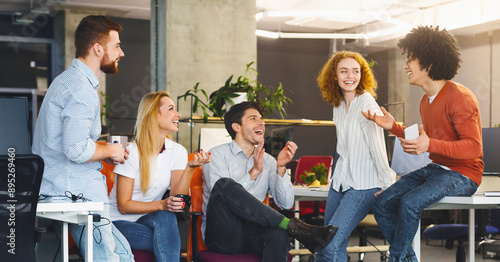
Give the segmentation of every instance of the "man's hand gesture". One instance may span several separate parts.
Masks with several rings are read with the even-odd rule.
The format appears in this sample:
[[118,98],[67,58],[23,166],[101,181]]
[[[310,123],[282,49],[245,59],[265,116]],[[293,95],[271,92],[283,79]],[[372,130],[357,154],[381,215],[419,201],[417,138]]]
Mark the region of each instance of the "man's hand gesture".
[[419,136],[417,139],[413,140],[409,140],[402,138],[400,138],[401,144],[403,148],[404,152],[415,155],[418,155],[427,152],[429,147],[430,140],[428,136],[424,130],[423,125],[419,125]]
[[289,140],[283,149],[282,149],[277,158],[277,171],[280,176],[284,175],[286,171],[286,164],[290,162],[293,158],[298,147],[294,142],[290,141]]
[[263,170],[263,156],[265,152],[264,145],[264,141],[261,141],[257,146],[254,151],[254,164],[252,168],[249,172],[251,181],[252,180],[256,180],[258,176]]

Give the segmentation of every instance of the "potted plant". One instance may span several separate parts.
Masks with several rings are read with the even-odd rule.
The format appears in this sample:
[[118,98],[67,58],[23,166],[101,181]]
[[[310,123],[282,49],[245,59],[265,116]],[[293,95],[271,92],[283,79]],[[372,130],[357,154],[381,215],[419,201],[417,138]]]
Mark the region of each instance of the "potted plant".
[[311,186],[318,186],[327,184],[328,167],[327,169],[324,163],[318,163],[318,164],[314,166],[308,171],[304,171],[304,173],[300,175],[300,179],[305,183],[309,184]]
[[224,85],[214,92],[209,97],[204,89],[199,88],[199,82],[195,84],[194,88],[187,91],[179,97],[186,101],[189,96],[193,98],[192,107],[192,112],[197,113],[199,108],[203,111],[204,122],[207,122],[210,110],[215,117],[222,117],[229,106],[234,104],[234,100],[242,94],[239,93],[246,93],[247,101],[256,101],[261,103],[264,108],[264,116],[273,113],[276,109],[283,119],[286,115],[285,106],[293,101],[284,94],[284,89],[280,82],[277,88],[267,87],[255,79],[259,73],[253,66],[255,62],[250,62],[246,67],[244,75],[238,77],[235,82],[232,82],[234,75],[232,75],[226,80]]

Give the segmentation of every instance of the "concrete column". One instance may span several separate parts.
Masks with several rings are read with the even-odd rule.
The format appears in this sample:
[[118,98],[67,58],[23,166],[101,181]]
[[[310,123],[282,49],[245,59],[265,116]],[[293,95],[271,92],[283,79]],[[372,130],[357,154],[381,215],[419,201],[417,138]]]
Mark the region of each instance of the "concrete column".
[[[406,75],[403,68],[406,58],[402,55],[400,49],[392,49],[388,51],[388,103],[391,105],[387,109],[394,117],[396,121],[403,121],[405,125],[408,125],[409,107],[409,99],[410,87],[406,78],[405,80]],[[404,103],[404,107],[400,103]]]
[[[66,10],[64,18],[64,34],[65,38],[64,42],[65,46],[64,50],[65,56],[65,70],[70,66],[72,61],[75,57],[75,53],[74,38],[75,31],[81,20],[85,17],[89,15],[98,15],[100,14],[92,13],[77,12],[70,10]],[[99,86],[98,93],[102,92],[106,93],[106,74],[102,74],[98,76],[99,82]]]
[[[167,0],[167,53],[166,57],[167,63],[167,85],[166,89],[172,96],[176,103],[176,97],[200,82],[200,87],[206,90],[209,94],[222,86],[229,76],[233,74],[237,76],[243,74],[246,68],[246,64],[256,60],[257,55],[255,11],[256,5],[255,0],[215,0],[207,1],[185,0],[181,1],[173,0]],[[180,142],[189,150],[189,127],[185,124],[181,124],[179,132]],[[189,116],[190,104],[181,100],[179,107],[183,116]],[[195,128],[193,139],[194,145],[193,150],[197,150],[198,136],[198,128],[210,126],[198,124]],[[213,127],[224,128],[222,124]]]
[[154,92],[161,90],[166,90],[166,71],[167,73],[166,63],[167,59],[163,59],[166,57],[167,40],[166,35],[166,4],[167,0],[151,0],[150,38],[151,40],[151,76],[153,81],[151,81],[151,91]]

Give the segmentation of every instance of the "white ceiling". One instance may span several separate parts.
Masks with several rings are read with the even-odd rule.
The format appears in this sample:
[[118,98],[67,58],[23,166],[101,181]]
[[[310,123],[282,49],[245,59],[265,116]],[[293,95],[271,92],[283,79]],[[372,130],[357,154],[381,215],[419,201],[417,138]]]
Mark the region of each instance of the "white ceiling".
[[[256,0],[257,4],[257,12],[264,11],[264,18],[259,23],[259,29],[266,29],[288,31],[305,31],[334,32],[340,30],[347,30],[358,27],[364,24],[368,24],[383,19],[394,19],[408,13],[454,1],[455,0],[357,0],[341,1],[321,0]],[[306,13],[302,16],[290,17],[292,16],[272,17],[267,17],[265,13],[270,14],[274,11],[306,11],[319,13],[310,15]]]
[[[500,29],[500,1],[496,0],[348,0],[256,0],[256,10],[260,18],[256,19],[257,29],[271,32],[286,38],[286,33],[314,33],[345,34],[343,35],[330,35],[325,37],[346,39],[352,37],[360,38],[364,45],[382,46],[404,35],[413,27],[420,25],[438,25],[442,28],[446,28],[454,34],[475,34]],[[113,16],[141,19],[150,19],[150,0],[0,0],[0,12],[21,12],[26,13],[32,11],[66,9],[80,9],[95,10]],[[304,37],[299,34],[291,37]],[[297,14],[298,11],[310,13]],[[291,11],[296,13],[283,14]]]

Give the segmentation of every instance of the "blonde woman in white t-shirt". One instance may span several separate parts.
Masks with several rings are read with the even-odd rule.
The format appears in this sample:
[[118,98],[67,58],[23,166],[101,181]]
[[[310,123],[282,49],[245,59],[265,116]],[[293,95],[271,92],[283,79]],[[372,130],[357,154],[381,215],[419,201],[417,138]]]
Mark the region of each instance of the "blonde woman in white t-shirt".
[[369,212],[374,202],[376,196],[380,190],[387,188],[395,181],[395,173],[389,166],[387,158],[383,130],[374,123],[366,119],[361,112],[370,110],[372,112],[376,111],[378,116],[382,114],[375,100],[377,85],[369,64],[361,54],[349,51],[340,51],[332,56],[323,68],[318,78],[318,84],[322,93],[324,100],[333,105],[333,119],[336,125],[337,135],[337,144],[336,151],[339,157],[335,165],[325,211],[325,225],[331,224],[339,228],[335,236],[328,246],[317,253],[315,261],[347,261],[347,247],[350,234],[357,225]]
[[[129,158],[124,165],[119,165],[113,170],[116,174],[115,184],[110,195],[110,212],[113,223],[129,241],[132,249],[148,250],[154,252],[157,261],[179,261],[181,244],[175,212],[182,212],[185,204],[182,198],[174,196],[178,194],[188,195],[190,185],[194,169],[210,161],[211,157],[207,152],[196,153],[193,160],[188,162],[186,148],[170,140],[170,134],[178,131],[178,123],[180,115],[176,110],[174,103],[167,92],[161,91],[154,93],[148,93],[140,102],[135,130],[135,140],[127,147],[130,151]],[[167,198],[161,199],[167,190],[170,190],[170,194]]]

